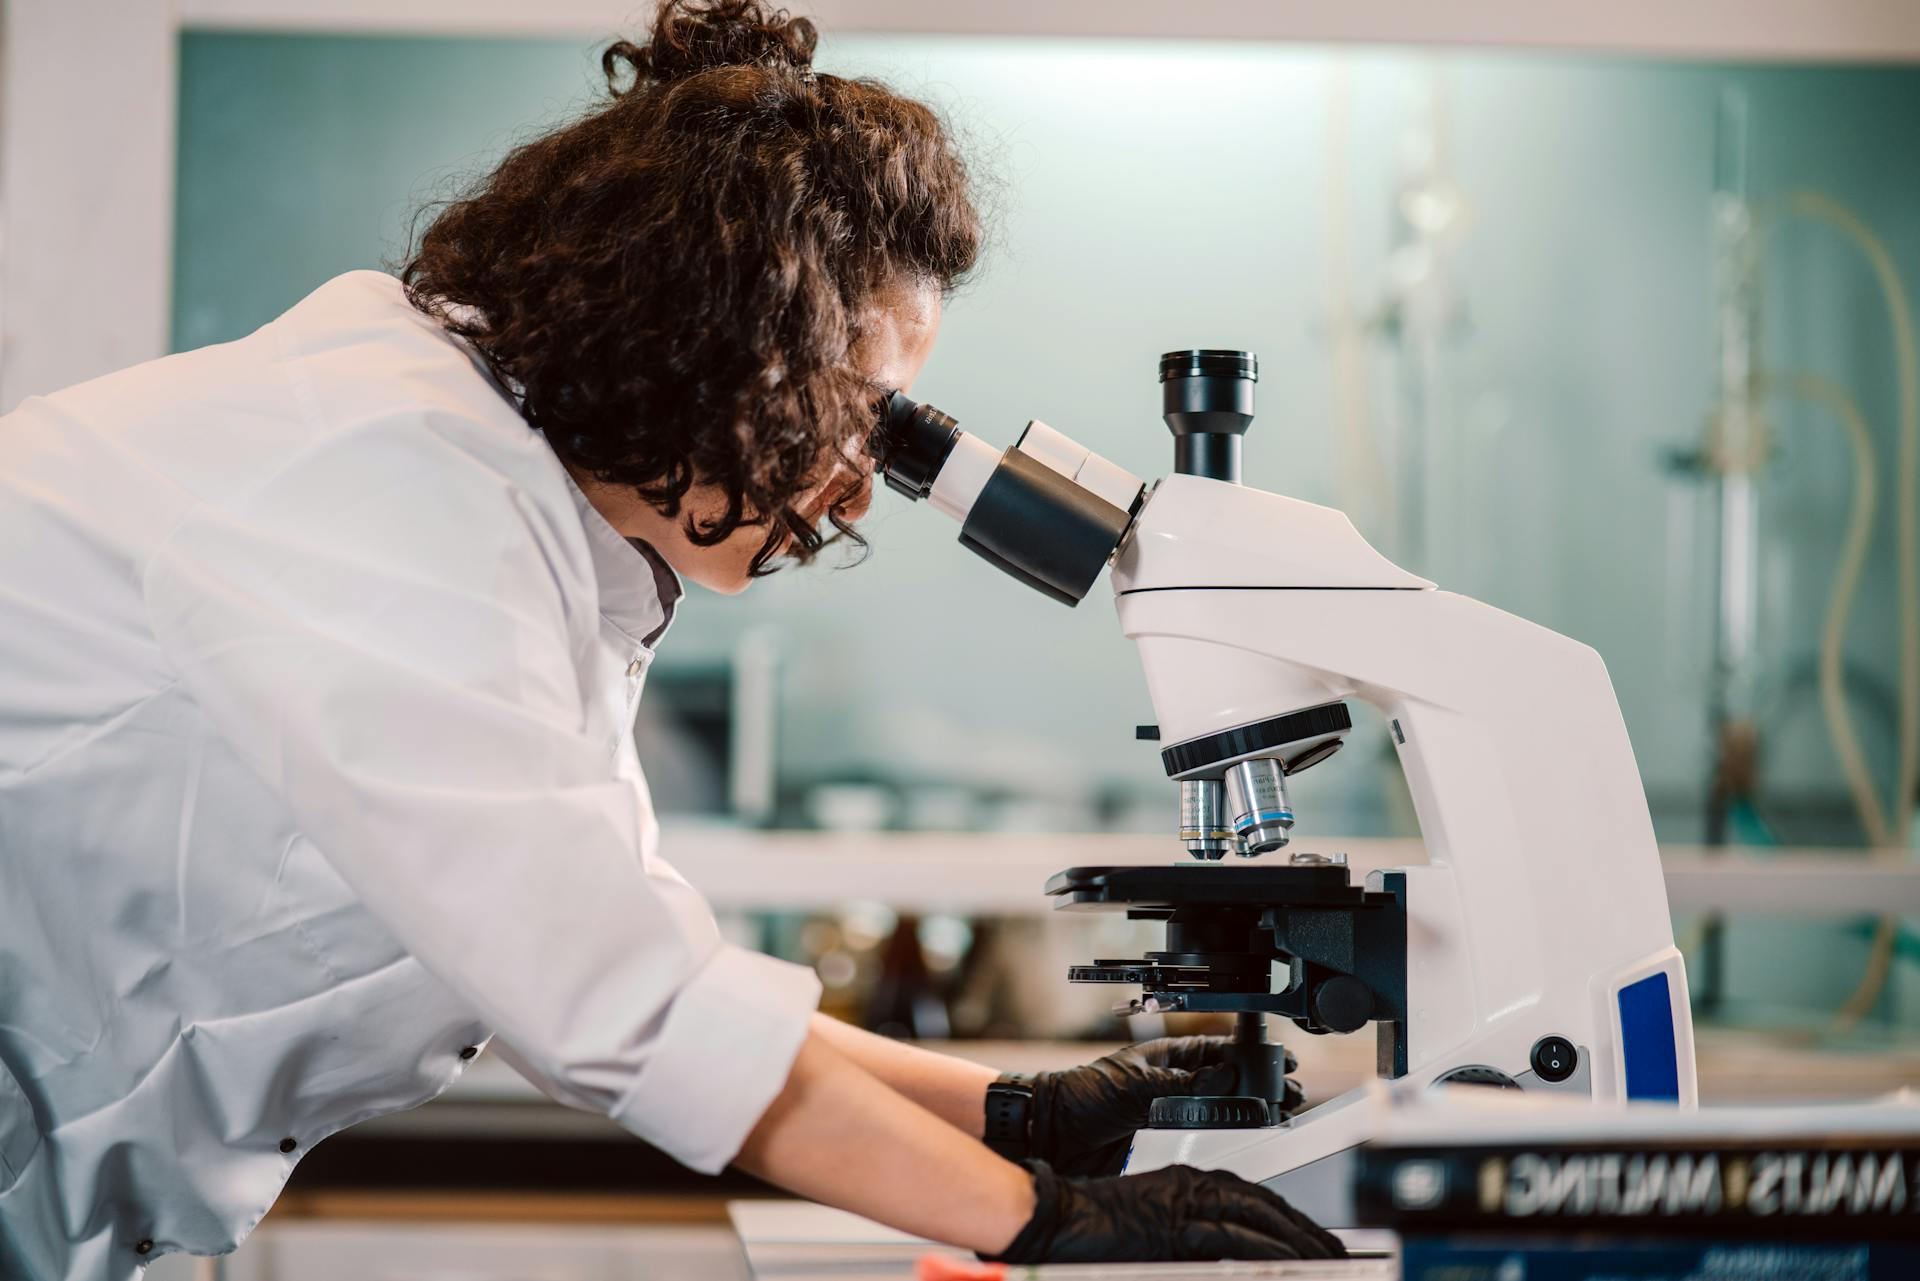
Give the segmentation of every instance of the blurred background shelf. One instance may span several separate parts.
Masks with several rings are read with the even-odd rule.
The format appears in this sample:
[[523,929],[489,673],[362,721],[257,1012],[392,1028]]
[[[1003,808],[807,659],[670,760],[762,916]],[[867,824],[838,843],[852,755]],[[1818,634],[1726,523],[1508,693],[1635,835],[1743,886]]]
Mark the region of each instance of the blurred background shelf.
[[[1042,890],[1049,876],[1067,867],[1100,864],[1146,864],[1187,861],[1170,837],[1138,834],[762,831],[703,825],[669,826],[662,841],[664,854],[719,910],[820,910],[859,900],[882,903],[899,911],[1010,915],[1046,914],[1055,906]],[[1670,905],[1676,915],[1713,910],[1807,917],[1842,917],[1883,912],[1920,915],[1920,865],[1900,850],[1876,851],[1860,848],[1720,848],[1683,844],[1662,846]],[[1424,845],[1416,839],[1366,838],[1308,838],[1295,842],[1299,849],[1345,854],[1357,880],[1374,868],[1425,863]]]

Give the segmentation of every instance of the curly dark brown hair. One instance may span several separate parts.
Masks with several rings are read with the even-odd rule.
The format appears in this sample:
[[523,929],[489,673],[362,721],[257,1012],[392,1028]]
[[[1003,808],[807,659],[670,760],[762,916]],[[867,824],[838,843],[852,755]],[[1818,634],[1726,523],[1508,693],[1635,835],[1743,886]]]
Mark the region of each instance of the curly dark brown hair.
[[691,485],[714,484],[727,498],[722,516],[685,522],[695,544],[714,545],[744,526],[769,527],[751,569],[764,574],[788,534],[787,555],[804,562],[837,537],[859,540],[844,515],[866,486],[859,480],[831,496],[826,518],[837,532],[826,538],[794,505],[838,463],[866,453],[877,393],[849,356],[876,301],[899,284],[931,283],[947,294],[976,261],[981,235],[965,168],[936,113],[877,82],[814,72],[815,26],[755,0],[664,0],[645,45],[616,41],[601,58],[610,96],[583,117],[518,147],[464,195],[438,210],[401,273],[411,303],[474,346],[561,459],[606,482],[630,486],[667,516],[678,516]]

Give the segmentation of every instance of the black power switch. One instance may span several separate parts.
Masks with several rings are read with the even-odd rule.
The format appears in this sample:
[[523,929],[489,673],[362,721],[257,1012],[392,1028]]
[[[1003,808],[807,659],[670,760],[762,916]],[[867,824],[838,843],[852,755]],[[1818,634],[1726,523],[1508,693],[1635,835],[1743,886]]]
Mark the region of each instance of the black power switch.
[[1548,1036],[1542,1038],[1533,1046],[1530,1058],[1531,1066],[1539,1078],[1545,1082],[1556,1083],[1564,1081],[1573,1075],[1577,1065],[1577,1051],[1571,1042],[1561,1036]]

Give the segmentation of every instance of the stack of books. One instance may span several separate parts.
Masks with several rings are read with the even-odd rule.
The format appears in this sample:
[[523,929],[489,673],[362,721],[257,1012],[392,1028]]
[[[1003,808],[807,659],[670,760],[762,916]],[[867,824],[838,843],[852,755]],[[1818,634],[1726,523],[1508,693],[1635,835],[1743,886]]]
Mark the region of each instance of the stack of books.
[[1870,1104],[1682,1109],[1641,1105],[1607,1108],[1438,1106],[1399,1113],[1380,1139],[1360,1149],[1355,1166],[1355,1207],[1361,1222],[1394,1228],[1401,1236],[1404,1281],[1915,1281],[1920,1278],[1920,1098],[1904,1094]]

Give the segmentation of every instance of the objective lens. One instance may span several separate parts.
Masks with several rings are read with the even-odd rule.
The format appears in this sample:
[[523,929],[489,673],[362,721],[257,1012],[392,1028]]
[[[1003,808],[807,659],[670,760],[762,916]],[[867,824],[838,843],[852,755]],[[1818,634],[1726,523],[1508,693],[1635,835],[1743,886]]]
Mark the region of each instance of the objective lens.
[[1225,773],[1225,798],[1233,829],[1241,847],[1236,852],[1249,857],[1279,849],[1287,843],[1294,820],[1285,784],[1282,763],[1272,758],[1255,758],[1232,765]]
[[1193,857],[1208,860],[1219,860],[1234,846],[1235,838],[1226,817],[1223,784],[1218,780],[1182,780],[1180,837],[1186,849]]

